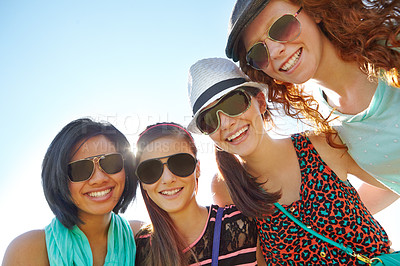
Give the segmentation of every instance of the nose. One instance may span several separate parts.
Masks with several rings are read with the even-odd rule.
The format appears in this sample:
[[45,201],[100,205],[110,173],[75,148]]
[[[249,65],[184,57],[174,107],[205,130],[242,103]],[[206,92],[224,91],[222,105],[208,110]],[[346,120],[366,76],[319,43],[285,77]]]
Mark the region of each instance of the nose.
[[265,45],[268,47],[269,55],[272,60],[275,59],[276,59],[285,54],[285,52],[286,48],[285,43],[283,43],[271,40],[267,38],[265,41]]
[[220,129],[223,130],[229,129],[229,128],[235,124],[235,118],[225,114],[226,113],[220,112],[218,112],[219,117],[220,121]]
[[103,183],[107,181],[109,177],[108,177],[107,173],[104,172],[99,166],[98,161],[95,161],[94,167],[94,171],[90,179],[89,180],[89,184],[98,184]]
[[163,172],[161,178],[160,178],[162,183],[165,184],[172,183],[176,181],[176,177],[168,168],[166,163],[164,163],[163,168],[164,166]]

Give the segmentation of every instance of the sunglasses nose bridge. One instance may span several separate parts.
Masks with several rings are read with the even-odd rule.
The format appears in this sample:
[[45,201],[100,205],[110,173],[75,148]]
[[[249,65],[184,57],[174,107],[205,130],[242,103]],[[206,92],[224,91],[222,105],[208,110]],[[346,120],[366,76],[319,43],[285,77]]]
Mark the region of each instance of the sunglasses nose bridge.
[[264,41],[264,45],[269,57],[269,58],[273,59],[278,57],[282,55],[285,52],[286,48],[286,42],[277,41],[270,38],[268,38]]
[[94,169],[93,170],[93,174],[95,171],[96,165],[97,165],[99,169],[103,172],[105,172],[102,168],[100,164],[100,160],[105,157],[103,156],[99,156],[101,157],[94,157],[92,160]]
[[[101,181],[102,180],[108,175],[106,171],[101,167],[100,160],[104,158],[104,156],[100,156],[92,159],[93,165],[93,169],[89,182],[98,182],[99,177],[101,177]],[[99,169],[100,171],[100,172],[98,171]]]
[[168,161],[166,162],[161,162],[161,164],[163,168],[163,170],[160,178],[162,183],[165,183],[163,184],[174,182],[176,179],[176,175],[170,170],[168,165]]
[[234,118],[235,116],[230,115],[227,113],[221,110],[218,110],[216,113],[218,121],[218,125],[217,131],[219,127],[220,128],[223,129],[232,125],[233,123],[234,125],[235,120]]

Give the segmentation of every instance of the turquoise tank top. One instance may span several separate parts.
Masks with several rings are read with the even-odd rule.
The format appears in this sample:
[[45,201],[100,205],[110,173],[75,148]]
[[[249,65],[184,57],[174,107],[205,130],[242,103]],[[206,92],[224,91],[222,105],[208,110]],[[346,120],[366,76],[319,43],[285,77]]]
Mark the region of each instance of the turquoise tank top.
[[[349,153],[358,164],[362,168],[386,186],[395,192],[400,195],[400,88],[396,88],[388,85],[385,81],[380,79],[376,91],[367,109],[355,115],[343,114],[335,110],[330,118],[339,117],[332,121],[332,125],[338,132],[343,142],[347,145]],[[321,88],[314,96],[320,104],[320,111],[325,117],[333,110],[323,97]]]

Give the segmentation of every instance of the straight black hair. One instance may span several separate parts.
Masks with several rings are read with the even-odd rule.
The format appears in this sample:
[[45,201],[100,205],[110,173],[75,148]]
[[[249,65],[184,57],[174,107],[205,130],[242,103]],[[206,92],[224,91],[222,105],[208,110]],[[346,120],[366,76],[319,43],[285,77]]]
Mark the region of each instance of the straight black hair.
[[124,212],[131,201],[135,199],[138,180],[134,171],[134,157],[127,139],[120,131],[111,124],[107,122],[96,122],[89,118],[82,118],[73,121],[66,125],[56,136],[50,145],[45,155],[42,166],[42,184],[44,191],[45,197],[52,211],[56,217],[65,227],[70,229],[75,225],[83,223],[78,216],[78,209],[72,200],[68,185],[69,181],[67,167],[73,155],[76,151],[74,148],[79,142],[88,140],[92,137],[99,135],[103,135],[114,144],[117,151],[123,155],[124,161],[124,167],[126,175],[125,187],[120,199],[112,211],[117,214],[119,211]]

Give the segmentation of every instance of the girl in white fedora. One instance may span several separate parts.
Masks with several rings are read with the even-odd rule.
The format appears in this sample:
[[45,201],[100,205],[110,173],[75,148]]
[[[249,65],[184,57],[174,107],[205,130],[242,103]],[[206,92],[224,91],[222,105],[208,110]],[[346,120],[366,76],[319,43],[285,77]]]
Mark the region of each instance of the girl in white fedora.
[[[211,58],[198,61],[190,67],[188,91],[193,114],[193,119],[188,126],[189,130],[209,135],[217,147],[216,152],[217,163],[221,174],[225,181],[231,198],[240,211],[249,216],[255,218],[264,257],[268,265],[291,265],[295,264],[310,265],[364,265],[355,258],[344,253],[339,249],[306,232],[277,207],[281,206],[309,228],[352,249],[356,253],[370,258],[376,255],[389,252],[388,236],[363,203],[354,187],[347,181],[347,175],[352,174],[376,186],[383,186],[360,168],[344,149],[334,148],[327,143],[324,136],[308,132],[295,134],[288,138],[274,139],[269,136],[265,126],[272,125],[272,119],[265,100],[266,86],[259,83],[250,82],[247,76],[230,60],[218,58]],[[341,145],[339,139],[335,139],[336,145]],[[215,193],[220,193],[217,185]]]

